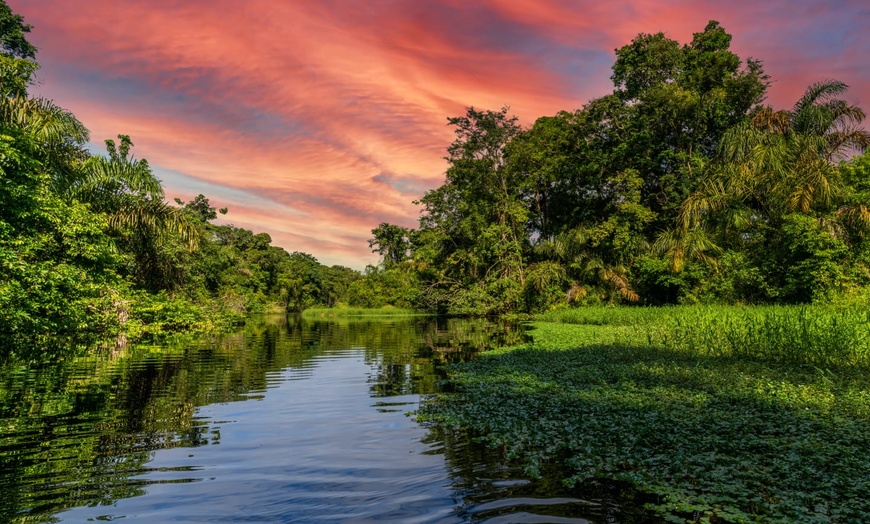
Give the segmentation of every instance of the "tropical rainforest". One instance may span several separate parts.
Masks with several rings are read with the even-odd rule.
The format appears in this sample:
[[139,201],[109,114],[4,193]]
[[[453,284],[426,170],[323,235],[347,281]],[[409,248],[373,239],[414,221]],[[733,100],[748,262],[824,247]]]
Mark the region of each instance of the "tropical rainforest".
[[867,235],[870,230],[870,158],[862,154],[870,143],[870,134],[861,126],[865,111],[842,98],[848,85],[836,80],[823,80],[808,87],[791,109],[777,109],[763,104],[770,81],[760,60],[742,59],[730,50],[731,36],[713,20],[685,46],[661,33],[640,35],[617,51],[612,70],[613,92],[589,102],[582,109],[541,118],[527,129],[506,108],[496,111],[469,108],[465,115],[448,119],[457,136],[447,150],[446,183],[422,196],[420,226],[416,231],[385,223],[373,230],[372,246],[382,255],[381,272],[368,279],[409,283],[403,303],[445,313],[480,315],[538,311],[578,304],[804,303],[865,299],[870,280]]
[[85,124],[54,102],[28,93],[38,66],[35,47],[26,39],[31,27],[0,0],[0,356],[178,331],[219,329],[256,310],[299,311],[312,306],[398,307],[454,315],[485,315],[530,313],[590,304],[794,303],[859,301],[870,296],[870,156],[862,154],[870,142],[862,109],[845,101],[846,83],[826,79],[810,86],[789,110],[764,105],[769,79],[760,60],[742,59],[730,50],[731,36],[713,20],[686,45],[659,34],[641,34],[617,51],[612,70],[613,91],[576,110],[543,117],[526,127],[508,110],[467,109],[466,114],[447,119],[456,136],[447,149],[445,184],[421,196],[418,229],[383,223],[373,229],[369,245],[381,260],[361,273],[346,267],[322,265],[311,255],[274,246],[269,235],[214,222],[219,213],[206,196],[169,202],[147,161],[134,157],[132,137],[122,134],[107,140],[101,155],[88,149],[91,138]]
[[229,225],[216,225],[211,222],[227,209],[216,210],[202,194],[190,201],[166,202],[161,183],[145,159],[135,159],[131,137],[121,134],[105,141],[106,151],[95,155],[86,148],[90,139],[88,129],[68,111],[46,99],[27,94],[38,66],[35,47],[26,40],[31,27],[0,1],[0,260],[0,356],[86,345],[101,340],[121,341],[187,330],[206,331],[224,328],[244,319],[246,313],[270,308],[296,312],[312,305],[332,305],[347,298],[349,286],[363,276],[347,267],[321,265],[313,256],[272,246],[270,236]]

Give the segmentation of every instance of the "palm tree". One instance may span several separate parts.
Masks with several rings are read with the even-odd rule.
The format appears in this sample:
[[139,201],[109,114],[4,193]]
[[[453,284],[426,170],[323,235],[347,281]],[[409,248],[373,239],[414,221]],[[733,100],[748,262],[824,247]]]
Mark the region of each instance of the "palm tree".
[[182,209],[170,206],[165,201],[161,183],[154,175],[147,161],[143,159],[135,160],[129,153],[133,143],[128,135],[118,135],[120,143],[117,147],[113,139],[106,140],[108,157],[94,156],[87,159],[80,168],[80,178],[64,188],[64,193],[69,197],[89,204],[94,211],[107,213],[111,227],[118,229],[128,229],[142,232],[159,241],[174,233],[181,235],[191,248],[195,248],[199,239],[195,225]]
[[659,236],[651,248],[653,252],[663,255],[671,271],[677,273],[682,271],[687,261],[693,261],[705,263],[716,268],[716,256],[721,250],[710,238],[705,230],[701,228],[685,230],[678,229],[666,231]]
[[147,229],[159,237],[173,231],[182,235],[193,247],[197,244],[196,230],[181,211],[164,203],[162,186],[144,159],[138,161],[129,156],[132,143],[128,135],[118,135],[120,143],[117,147],[113,140],[106,140],[109,158],[88,155],[84,147],[89,139],[88,129],[68,111],[56,105],[53,101],[42,98],[30,98],[20,96],[0,97],[0,124],[16,127],[30,137],[37,148],[36,152],[44,170],[50,175],[52,191],[65,198],[89,204],[95,212],[106,213],[112,226]]
[[[861,109],[837,97],[848,89],[845,83],[833,80],[812,84],[790,111],[776,111],[768,107],[760,108],[751,118],[727,132],[723,137],[717,158],[708,176],[699,184],[699,188],[682,203],[675,231],[664,232],[655,243],[659,251],[669,253],[675,271],[681,266],[680,257],[694,252],[696,260],[708,259],[718,248],[704,230],[715,223],[724,237],[741,238],[740,233],[753,223],[775,228],[786,214],[830,211],[843,195],[844,182],[836,165],[853,151],[864,151],[870,144],[870,133],[860,127],[865,115]],[[866,208],[845,206],[838,211],[842,219],[867,226],[870,232],[870,216]]]
[[541,241],[536,247],[537,253],[548,261],[536,265],[541,268],[546,267],[549,280],[563,279],[566,275],[572,283],[566,297],[569,302],[585,297],[595,287],[612,297],[617,296],[631,302],[637,302],[640,297],[631,284],[628,266],[618,262],[607,262],[591,244],[593,239],[588,229],[579,227],[556,236],[553,241]]
[[129,154],[133,144],[129,136],[119,135],[119,145],[112,140],[106,140],[108,157],[90,155],[83,147],[89,139],[88,129],[69,112],[47,99],[16,95],[12,96],[0,96],[0,126],[26,135],[32,149],[29,153],[38,163],[39,170],[47,176],[50,190],[68,202],[77,201],[88,205],[93,212],[105,214],[117,240],[123,239],[132,248],[139,263],[137,271],[141,281],[151,288],[165,287],[165,282],[157,283],[154,260],[159,246],[173,235],[179,235],[191,250],[198,244],[198,231],[188,216],[181,210],[165,203],[162,186],[145,160],[134,160]]
[[96,212],[106,214],[114,235],[136,257],[134,276],[141,285],[152,290],[171,288],[182,278],[177,266],[161,254],[162,248],[177,234],[190,250],[196,249],[199,241],[199,231],[191,218],[183,209],[168,205],[165,201],[161,183],[154,175],[147,161],[143,159],[137,160],[130,155],[132,141],[128,135],[118,135],[119,145],[110,139],[106,141],[108,157],[91,156],[81,166],[78,172],[80,176],[62,190],[67,197],[86,203]]
[[50,175],[50,186],[55,192],[69,180],[76,177],[75,170],[87,157],[87,152],[84,147],[90,137],[86,127],[68,111],[56,105],[53,101],[43,98],[29,98],[23,94],[9,97],[0,97],[0,126],[16,129],[28,137],[35,150],[30,152],[40,162],[42,171]]

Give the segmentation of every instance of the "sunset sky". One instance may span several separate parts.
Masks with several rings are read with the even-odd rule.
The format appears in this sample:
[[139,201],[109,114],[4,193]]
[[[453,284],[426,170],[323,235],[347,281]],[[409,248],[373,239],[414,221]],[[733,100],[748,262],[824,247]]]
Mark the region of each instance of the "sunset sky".
[[91,131],[94,151],[103,151],[102,141],[121,133],[131,135],[136,156],[147,158],[164,183],[168,200],[205,194],[215,206],[231,209],[220,221],[272,235],[275,245],[312,254],[322,262],[360,269],[378,259],[367,247],[370,230],[383,221],[415,227],[419,213],[412,201],[443,182],[445,149],[453,138],[446,117],[462,114],[466,106],[497,110],[506,104],[525,124],[562,110],[573,110],[613,90],[609,78],[615,50],[642,32],[660,32],[685,43],[714,18],[733,36],[732,49],[742,57],[761,58],[773,82],[767,102],[778,108],[789,108],[811,82],[838,78],[851,86],[846,98],[870,111],[870,0],[571,1],[567,0],[111,0],[6,0],[34,28],[28,39],[39,49],[39,84],[33,91],[72,111]]

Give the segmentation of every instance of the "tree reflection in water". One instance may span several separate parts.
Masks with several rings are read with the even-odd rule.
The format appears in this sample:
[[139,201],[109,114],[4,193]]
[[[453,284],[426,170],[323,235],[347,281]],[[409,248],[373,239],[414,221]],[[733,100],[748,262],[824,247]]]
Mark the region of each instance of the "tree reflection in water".
[[[382,480],[372,467],[393,468],[383,462],[391,443],[378,441],[397,437],[395,432],[373,433],[381,423],[389,430],[400,424],[414,435],[421,454],[445,455],[447,462],[433,458],[442,477],[409,481],[402,488],[411,501],[425,496],[412,490],[441,489],[444,493],[425,503],[443,507],[422,507],[419,501],[388,514],[401,520],[413,514],[451,522],[470,521],[514,511],[510,503],[488,510],[484,503],[565,493],[561,486],[516,480],[517,473],[503,464],[499,454],[439,428],[420,429],[402,413],[415,410],[419,397],[439,391],[445,364],[467,360],[487,348],[523,342],[523,331],[514,326],[486,321],[413,317],[378,320],[309,320],[297,316],[253,317],[242,331],[217,339],[195,340],[172,345],[131,347],[117,354],[73,358],[51,363],[6,363],[0,374],[0,521],[43,522],[65,517],[63,511],[100,506],[126,506],[118,501],[143,495],[140,516],[167,503],[158,485],[214,480],[214,467],[231,482],[234,463],[241,461],[257,475],[268,478],[269,456],[287,466],[298,453],[302,473],[319,479],[316,468],[336,472],[316,462],[302,464],[305,452],[314,457],[334,455],[353,462],[378,448],[379,464],[348,465],[341,482],[359,482],[368,497],[389,497],[375,481],[386,482],[394,470],[384,469]],[[341,399],[341,394],[355,378],[338,375],[317,391],[321,399],[311,400],[312,420],[300,420],[275,431],[296,431],[302,438],[333,416],[359,426],[359,456],[352,449],[304,451],[289,436],[283,440],[266,426],[213,419],[205,413],[228,403],[277,398],[268,391],[290,380],[307,380],[334,359],[360,360],[363,383],[368,399]],[[223,434],[248,433],[242,449],[235,440],[227,444],[234,452],[209,455],[209,460],[226,461],[225,465],[156,460],[158,453],[180,452],[172,457],[192,457],[196,448],[204,450],[221,443]],[[296,509],[286,493],[323,487],[322,479],[304,486],[301,480],[263,497],[287,516],[303,511],[303,502]],[[602,514],[598,506],[563,502],[545,510],[551,515]],[[94,518],[119,518],[114,509],[98,508],[87,514]],[[267,455],[255,453],[257,446],[272,446]],[[197,501],[193,496],[185,509],[195,513]],[[326,428],[324,433],[346,431],[345,427]],[[199,490],[220,490],[216,482]]]

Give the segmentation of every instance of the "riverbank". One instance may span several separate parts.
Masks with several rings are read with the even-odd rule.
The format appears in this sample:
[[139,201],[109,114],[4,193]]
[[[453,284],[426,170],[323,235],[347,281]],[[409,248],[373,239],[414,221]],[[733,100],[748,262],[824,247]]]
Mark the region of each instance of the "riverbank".
[[416,316],[432,316],[431,314],[415,310],[391,307],[371,308],[345,307],[335,307],[333,308],[308,308],[302,312],[302,316],[306,318],[337,318],[360,317],[393,317]]
[[438,396],[420,410],[419,419],[471,430],[490,446],[501,449],[507,458],[523,464],[532,477],[546,465],[558,463],[570,472],[565,482],[572,484],[608,479],[626,481],[653,497],[652,509],[668,520],[694,522],[857,522],[870,513],[870,340],[866,312],[821,307],[687,308],[587,308],[548,314],[534,324],[532,343],[495,350],[448,370],[456,392]]

